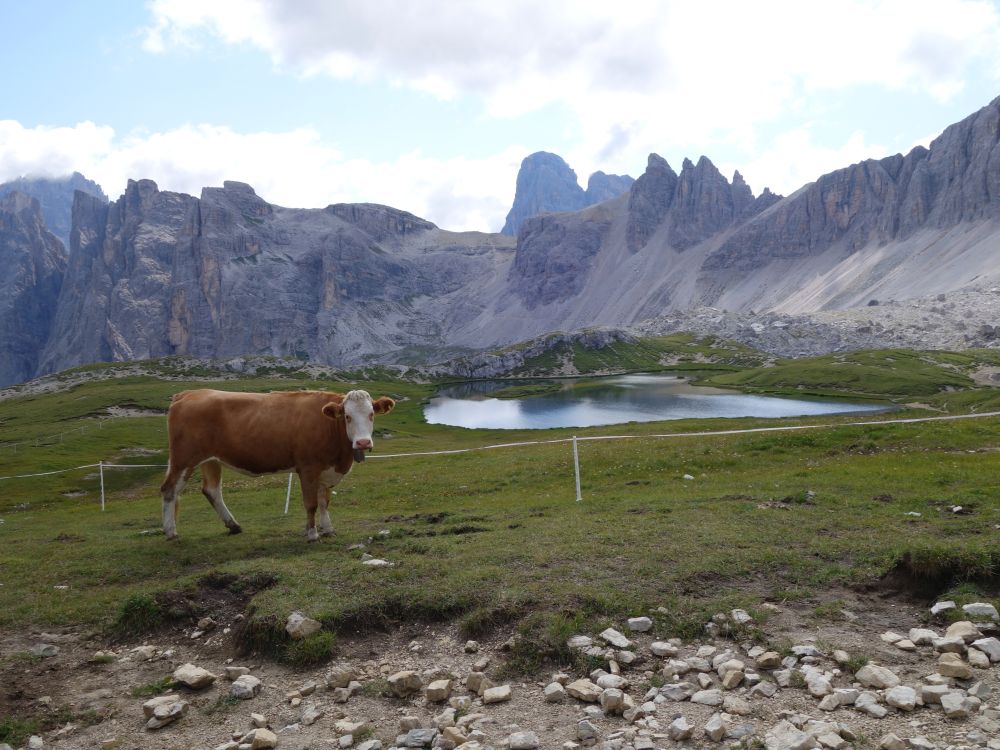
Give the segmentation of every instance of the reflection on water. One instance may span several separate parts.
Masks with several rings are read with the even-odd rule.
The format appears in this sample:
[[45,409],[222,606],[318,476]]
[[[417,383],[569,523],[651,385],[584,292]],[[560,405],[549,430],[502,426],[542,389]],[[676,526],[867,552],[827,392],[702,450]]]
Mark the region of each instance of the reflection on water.
[[480,381],[460,384],[443,389],[425,408],[425,418],[431,423],[473,428],[518,429],[540,429],[562,427],[579,427],[690,418],[735,417],[781,417],[879,411],[886,407],[840,401],[811,401],[743,394],[717,389],[692,386],[681,378],[661,375],[629,375],[581,383],[568,380],[560,391],[522,399],[492,399],[489,394],[512,385],[511,381]]

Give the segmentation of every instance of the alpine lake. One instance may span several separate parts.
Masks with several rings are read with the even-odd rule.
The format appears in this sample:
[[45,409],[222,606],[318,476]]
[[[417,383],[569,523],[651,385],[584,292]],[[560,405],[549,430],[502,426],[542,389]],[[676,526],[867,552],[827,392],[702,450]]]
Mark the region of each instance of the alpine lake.
[[468,428],[511,429],[539,429],[595,426],[692,418],[779,417],[882,412],[892,408],[884,405],[836,400],[818,400],[756,395],[690,384],[685,378],[667,374],[631,374],[596,378],[512,381],[508,380],[469,381],[444,387],[427,404],[424,411],[426,422]]

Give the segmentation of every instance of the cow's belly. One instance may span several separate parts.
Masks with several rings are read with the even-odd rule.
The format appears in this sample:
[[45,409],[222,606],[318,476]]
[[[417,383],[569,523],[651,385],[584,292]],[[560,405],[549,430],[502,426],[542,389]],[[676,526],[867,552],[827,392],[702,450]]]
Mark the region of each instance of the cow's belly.
[[246,476],[258,477],[263,475],[287,472],[293,472],[295,469],[294,465],[285,465],[283,462],[279,463],[255,462],[251,463],[247,462],[239,462],[220,457],[215,457],[209,460],[217,460],[226,467]]

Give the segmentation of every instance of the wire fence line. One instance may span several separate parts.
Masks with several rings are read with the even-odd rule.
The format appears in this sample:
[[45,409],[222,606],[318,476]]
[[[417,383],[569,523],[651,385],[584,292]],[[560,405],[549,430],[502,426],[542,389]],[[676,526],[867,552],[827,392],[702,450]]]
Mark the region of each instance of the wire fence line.
[[[988,412],[937,416],[794,425],[702,431],[629,435],[600,435],[502,443],[465,448],[390,454],[373,454],[370,459],[386,459],[464,454],[480,451],[544,445],[572,443],[577,502],[581,501],[579,471],[578,443],[617,440],[640,440],[739,435],[853,427],[880,426],[890,424],[912,424],[1000,417],[1000,410]],[[101,490],[101,509],[105,510],[104,469],[166,468],[169,464],[119,464],[100,462],[42,472],[16,475],[0,476],[0,481],[44,477],[95,468],[99,470]],[[288,513],[293,473],[289,473],[285,502],[285,513]]]

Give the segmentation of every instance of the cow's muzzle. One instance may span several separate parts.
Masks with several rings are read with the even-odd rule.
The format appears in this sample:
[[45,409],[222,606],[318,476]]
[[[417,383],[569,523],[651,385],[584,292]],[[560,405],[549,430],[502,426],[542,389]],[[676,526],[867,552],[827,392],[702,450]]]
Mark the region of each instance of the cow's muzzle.
[[373,446],[371,439],[359,439],[354,442],[353,454],[355,461],[362,462],[365,460],[365,451],[371,452]]

